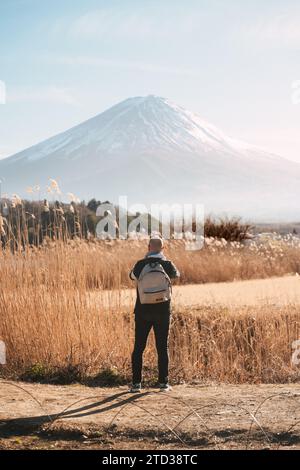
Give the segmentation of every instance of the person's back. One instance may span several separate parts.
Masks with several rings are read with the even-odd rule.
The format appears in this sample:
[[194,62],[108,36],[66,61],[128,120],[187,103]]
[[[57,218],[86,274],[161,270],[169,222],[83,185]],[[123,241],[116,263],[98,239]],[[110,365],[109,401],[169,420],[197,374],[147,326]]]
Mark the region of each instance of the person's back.
[[[168,379],[168,340],[171,309],[171,285],[168,290],[168,282],[170,285],[170,280],[179,276],[179,272],[175,266],[171,261],[167,260],[162,251],[163,247],[163,240],[160,238],[151,238],[149,244],[149,251],[144,259],[138,261],[135,265],[130,274],[130,278],[137,281],[137,297],[134,311],[135,315],[135,344],[132,356],[133,384],[131,391],[140,391],[141,387],[142,373],[142,356],[147,343],[147,339],[152,327],[154,330],[156,345],[158,356],[159,382],[161,390],[169,390]],[[149,277],[152,276],[152,283]]]

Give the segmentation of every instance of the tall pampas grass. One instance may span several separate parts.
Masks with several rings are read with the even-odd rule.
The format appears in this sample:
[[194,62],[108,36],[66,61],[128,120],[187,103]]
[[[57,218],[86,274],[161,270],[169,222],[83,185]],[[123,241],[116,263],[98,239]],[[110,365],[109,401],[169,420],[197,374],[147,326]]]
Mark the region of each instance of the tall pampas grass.
[[[121,289],[131,286],[127,274],[136,260],[144,255],[147,241],[87,243],[75,241],[71,243],[53,243],[43,248],[27,249],[23,252],[13,254],[7,250],[0,253],[1,284],[0,299],[0,338],[6,342],[8,363],[1,370],[2,375],[43,380],[53,380],[56,376],[63,380],[86,380],[110,369],[121,379],[128,380],[130,376],[130,356],[133,344],[133,302],[122,304]],[[299,372],[291,363],[291,345],[300,335],[300,311],[298,305],[242,307],[215,306],[213,302],[205,307],[179,310],[175,307],[170,336],[171,374],[172,381],[216,380],[238,383],[282,382],[299,380]],[[238,276],[243,277],[259,277],[255,267],[261,270],[260,274],[267,274],[265,263],[257,262],[257,253],[236,251],[238,262],[233,262],[231,254],[207,250],[197,253],[186,252],[180,242],[167,243],[166,251],[182,272],[183,282],[203,282],[208,279]],[[156,380],[156,354],[152,335],[145,356],[145,378],[151,380]]]

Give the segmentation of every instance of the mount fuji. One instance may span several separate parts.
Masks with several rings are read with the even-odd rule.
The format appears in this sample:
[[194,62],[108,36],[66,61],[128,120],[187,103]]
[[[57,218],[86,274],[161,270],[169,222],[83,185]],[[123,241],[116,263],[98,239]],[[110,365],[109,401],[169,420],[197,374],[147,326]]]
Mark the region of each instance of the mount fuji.
[[299,217],[300,183],[300,165],[229,137],[197,115],[163,98],[152,96],[129,98],[81,124],[12,156],[0,161],[0,174],[5,182],[5,192],[17,193],[24,197],[26,187],[38,184],[43,188],[47,185],[50,178],[57,179],[64,193],[71,192],[86,200],[93,197],[118,203],[119,195],[127,195],[129,204],[136,203],[203,203],[207,212],[237,214],[256,219],[289,220]]

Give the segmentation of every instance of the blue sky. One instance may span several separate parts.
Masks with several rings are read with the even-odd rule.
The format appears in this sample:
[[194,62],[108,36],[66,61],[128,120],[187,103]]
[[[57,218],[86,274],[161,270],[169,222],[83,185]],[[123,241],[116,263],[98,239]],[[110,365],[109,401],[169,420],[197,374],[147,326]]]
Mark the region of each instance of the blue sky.
[[300,5],[298,0],[270,0],[263,2],[256,0],[113,0],[0,0],[0,79],[6,83],[7,103],[0,105],[0,157],[6,156],[71,127],[128,97],[152,94],[166,97],[199,114],[232,136],[249,142],[286,157],[300,162],[300,106],[292,103],[292,83],[300,79]]

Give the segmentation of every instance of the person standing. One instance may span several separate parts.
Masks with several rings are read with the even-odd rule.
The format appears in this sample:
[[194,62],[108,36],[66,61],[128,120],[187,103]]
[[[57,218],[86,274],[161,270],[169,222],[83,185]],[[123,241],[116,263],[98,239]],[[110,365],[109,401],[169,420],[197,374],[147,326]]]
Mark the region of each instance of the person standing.
[[142,387],[142,375],[143,353],[145,349],[150,331],[153,327],[158,358],[158,377],[159,387],[161,391],[170,391],[168,373],[169,365],[168,342],[171,311],[171,296],[172,292],[171,279],[181,276],[176,267],[171,261],[167,259],[163,253],[164,244],[162,238],[158,237],[154,237],[149,240],[148,252],[145,258],[137,262],[130,273],[130,279],[137,281],[137,297],[134,311],[135,315],[135,340],[134,349],[132,355],[132,381],[131,392],[140,392]]

